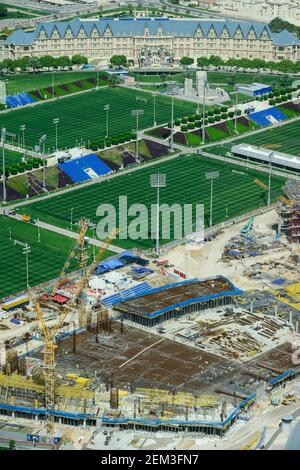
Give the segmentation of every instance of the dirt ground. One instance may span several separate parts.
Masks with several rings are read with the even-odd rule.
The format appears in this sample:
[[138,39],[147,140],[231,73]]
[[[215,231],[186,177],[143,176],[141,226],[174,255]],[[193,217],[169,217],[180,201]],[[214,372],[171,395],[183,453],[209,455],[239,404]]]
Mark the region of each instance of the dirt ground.
[[226,382],[235,375],[237,383],[240,376],[245,381],[245,376],[239,373],[240,366],[215,355],[202,351],[131,326],[125,325],[125,333],[120,333],[120,324],[114,321],[112,334],[106,335],[101,335],[99,345],[95,341],[95,335],[89,332],[83,333],[77,336],[76,354],[72,353],[72,338],[67,339],[60,343],[57,353],[57,370],[64,374],[75,371],[84,375],[93,376],[97,372],[103,380],[107,379],[112,372],[115,383],[119,385],[148,386],[154,385],[167,387],[171,386],[184,389],[197,390],[203,392],[211,391],[221,383]]

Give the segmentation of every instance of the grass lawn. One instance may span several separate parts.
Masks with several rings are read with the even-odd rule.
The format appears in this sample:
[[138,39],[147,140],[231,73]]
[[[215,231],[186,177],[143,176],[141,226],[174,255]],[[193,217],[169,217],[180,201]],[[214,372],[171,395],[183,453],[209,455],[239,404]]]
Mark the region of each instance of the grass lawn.
[[277,128],[267,129],[261,132],[239,138],[229,143],[225,143],[221,145],[211,147],[205,150],[212,153],[218,152],[218,154],[224,155],[231,150],[232,145],[240,143],[246,143],[258,146],[261,146],[279,151],[285,153],[300,156],[300,141],[299,137],[300,133],[300,121],[295,122],[289,123]]
[[[25,210],[34,217],[38,217],[42,220],[64,227],[68,226],[72,207],[74,220],[84,216],[97,223],[100,219],[96,215],[96,211],[99,204],[111,203],[118,213],[119,195],[128,197],[128,206],[134,203],[142,203],[149,207],[156,202],[156,191],[150,188],[150,175],[157,172],[166,174],[167,187],[160,191],[161,203],[174,204],[172,203],[186,204],[205,203],[205,222],[207,226],[209,217],[210,183],[205,177],[206,171],[217,170],[221,173],[214,186],[214,223],[218,223],[224,220],[226,216],[226,206],[228,206],[228,217],[234,217],[246,212],[265,205],[267,200],[267,193],[253,182],[258,175],[262,181],[267,182],[268,175],[252,170],[245,170],[236,166],[193,155],[189,155],[159,164],[154,168],[144,168],[130,174],[122,175],[110,180],[84,188],[80,188],[70,193],[58,195],[50,199],[32,204],[20,209]],[[152,246],[152,239],[147,240],[117,240],[113,242],[125,248],[136,246],[144,249]],[[274,190],[280,192],[284,180],[274,176],[273,186]],[[133,219],[128,216],[128,222]],[[161,240],[165,242],[169,240]]]
[[[14,246],[14,239],[24,242],[28,242],[31,249],[29,256],[29,280],[30,286],[32,286],[57,277],[60,273],[73,242],[73,240],[69,238],[44,229],[40,229],[40,242],[38,242],[38,231],[37,227],[29,223],[14,220],[4,216],[0,216],[0,254],[2,265],[4,268],[0,270],[0,298],[7,296],[19,291],[26,289],[26,264],[25,257],[22,253],[22,247],[18,245]],[[76,259],[73,259],[70,266],[70,271],[74,270],[78,267]],[[108,252],[107,256],[113,254]],[[11,241],[10,238],[10,228],[11,230]],[[89,254],[92,255],[92,248]]]
[[[53,118],[59,118],[58,133],[58,144],[59,148],[71,147],[76,145],[76,140],[82,138],[86,141],[104,137],[106,133],[106,113],[104,109],[104,105],[110,104],[109,119],[109,135],[116,135],[136,129],[136,118],[131,115],[131,111],[137,109],[143,109],[145,114],[139,118],[139,130],[153,125],[153,97],[147,93],[121,88],[105,88],[97,91],[93,91],[78,95],[71,96],[52,102],[44,103],[34,107],[24,107],[8,113],[0,113],[0,126],[5,126],[9,132],[20,133],[20,126],[26,122],[25,141],[29,148],[37,145],[41,135],[47,134],[46,149],[52,150],[55,144],[55,127],[53,123]],[[156,96],[156,120],[159,125],[171,119],[171,98],[162,96]],[[196,109],[196,104],[191,103],[180,100],[175,100],[174,111],[174,116],[178,117],[194,113]]]
[[77,80],[81,80],[85,78],[96,78],[96,71],[79,71],[75,72],[71,71],[69,72],[56,72],[52,73],[48,72],[30,73],[2,75],[0,80],[8,80],[6,85],[7,89],[7,95],[11,95],[17,93],[30,91],[42,88],[46,88],[52,86],[52,78],[54,75],[54,84],[57,85],[62,84],[66,84]]

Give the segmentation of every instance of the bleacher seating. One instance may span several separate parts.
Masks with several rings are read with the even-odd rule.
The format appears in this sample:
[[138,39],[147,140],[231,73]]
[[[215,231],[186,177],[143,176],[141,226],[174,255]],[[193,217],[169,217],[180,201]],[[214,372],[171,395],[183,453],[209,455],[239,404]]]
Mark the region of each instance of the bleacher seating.
[[82,182],[101,176],[105,175],[111,172],[111,169],[95,154],[90,154],[82,157],[76,158],[58,165],[61,170],[69,176],[74,183],[78,183]]
[[133,295],[140,294],[142,294],[151,289],[151,287],[147,282],[143,282],[139,284],[138,284],[133,287],[114,294],[110,296],[104,297],[103,297],[102,301],[105,306],[110,307],[119,303],[125,300],[129,297]]
[[276,107],[275,106],[264,110],[252,113],[251,113],[247,116],[253,121],[262,127],[267,126],[283,121],[287,119],[287,116],[281,111]]
[[9,108],[13,108],[26,105],[35,102],[34,98],[30,95],[27,93],[24,92],[20,93],[9,96],[6,97],[6,104]]

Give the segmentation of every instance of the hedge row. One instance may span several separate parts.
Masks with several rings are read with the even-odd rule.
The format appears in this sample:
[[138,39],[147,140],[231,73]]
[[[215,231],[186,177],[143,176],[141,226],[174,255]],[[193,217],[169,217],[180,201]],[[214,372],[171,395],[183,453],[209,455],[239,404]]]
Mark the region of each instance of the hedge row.
[[122,143],[128,142],[136,139],[136,133],[132,132],[127,133],[114,136],[112,136],[108,138],[100,138],[102,139],[93,140],[90,144],[91,149],[94,150],[103,149],[112,145],[118,145]]
[[6,172],[6,176],[15,175],[20,174],[18,173],[23,173],[26,171],[30,171],[34,169],[36,169],[43,165],[43,160],[39,158],[30,158],[26,160],[27,161],[17,163],[13,163],[10,165],[8,165],[7,164],[5,174]]

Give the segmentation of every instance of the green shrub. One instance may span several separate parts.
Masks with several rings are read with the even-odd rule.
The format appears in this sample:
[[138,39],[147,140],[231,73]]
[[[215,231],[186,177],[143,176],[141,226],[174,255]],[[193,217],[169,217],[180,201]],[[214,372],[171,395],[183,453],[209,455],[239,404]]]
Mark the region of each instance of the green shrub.
[[188,129],[188,125],[184,124],[182,125],[181,126],[181,130],[182,132],[186,132]]
[[221,114],[221,119],[225,119],[224,120],[228,118],[228,113],[224,113],[226,112],[222,113]]
[[189,130],[194,129],[195,128],[195,124],[193,123],[188,123],[187,126]]

